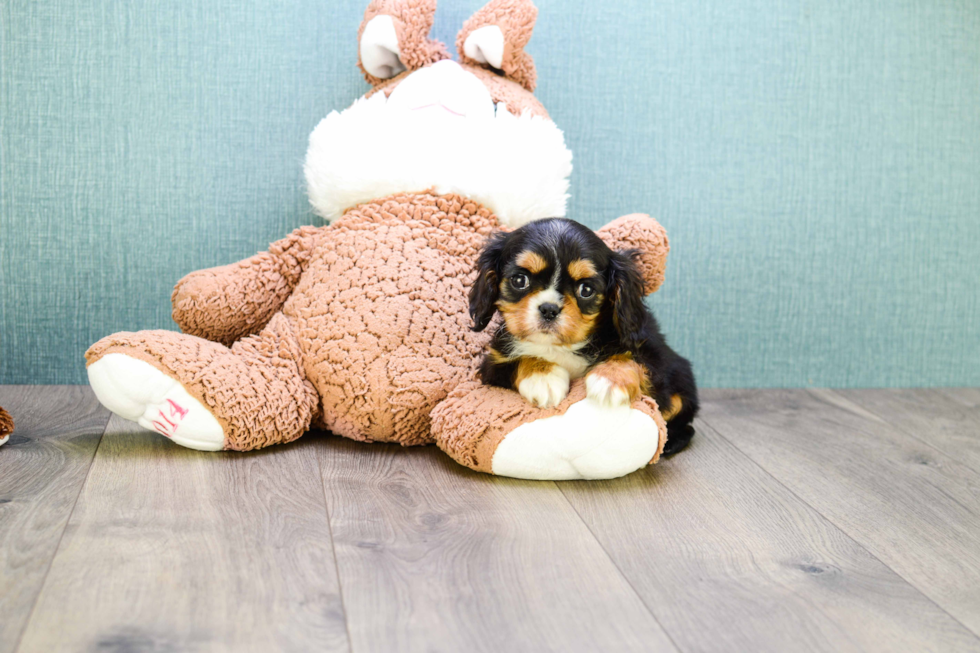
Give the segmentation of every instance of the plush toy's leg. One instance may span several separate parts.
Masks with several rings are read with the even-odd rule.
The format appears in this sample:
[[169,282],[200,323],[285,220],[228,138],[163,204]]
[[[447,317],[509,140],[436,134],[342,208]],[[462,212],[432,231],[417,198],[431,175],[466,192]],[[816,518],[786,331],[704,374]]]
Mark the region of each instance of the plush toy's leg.
[[99,400],[113,412],[162,434],[183,446],[204,450],[251,450],[296,439],[308,429],[319,404],[317,392],[304,376],[299,345],[290,322],[278,313],[259,334],[238,341],[231,348],[193,336],[166,331],[119,333],[100,340],[87,353],[89,379]]
[[605,479],[622,476],[657,461],[666,441],[666,426],[654,400],[642,396],[628,406],[609,407],[587,398],[583,380],[576,380],[565,400],[553,409],[539,409],[530,405],[516,392],[472,382],[456,388],[432,413],[432,432],[439,447],[461,464],[479,471],[518,478],[544,480]]

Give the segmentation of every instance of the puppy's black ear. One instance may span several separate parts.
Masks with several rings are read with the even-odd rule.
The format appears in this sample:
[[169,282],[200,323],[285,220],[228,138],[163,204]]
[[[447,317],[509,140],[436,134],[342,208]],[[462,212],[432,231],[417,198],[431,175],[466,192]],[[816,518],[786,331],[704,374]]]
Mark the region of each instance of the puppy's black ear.
[[644,293],[644,285],[642,276],[633,260],[633,251],[619,251],[614,253],[610,261],[607,294],[613,304],[613,321],[622,343],[631,350],[638,348],[643,342],[643,328],[646,317],[646,308],[643,301]]
[[469,311],[474,324],[472,330],[478,332],[484,330],[492,318],[496,310],[495,304],[499,296],[499,281],[501,257],[505,244],[509,235],[505,232],[497,232],[490,237],[480,254],[477,263],[478,274],[469,293]]

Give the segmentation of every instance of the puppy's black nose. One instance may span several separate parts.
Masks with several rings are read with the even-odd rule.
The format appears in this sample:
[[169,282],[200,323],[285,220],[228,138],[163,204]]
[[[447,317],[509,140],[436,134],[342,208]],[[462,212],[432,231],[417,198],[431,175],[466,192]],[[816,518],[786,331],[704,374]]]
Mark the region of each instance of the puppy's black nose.
[[546,321],[553,321],[558,316],[561,311],[561,306],[554,303],[545,303],[539,306],[539,311],[542,317]]

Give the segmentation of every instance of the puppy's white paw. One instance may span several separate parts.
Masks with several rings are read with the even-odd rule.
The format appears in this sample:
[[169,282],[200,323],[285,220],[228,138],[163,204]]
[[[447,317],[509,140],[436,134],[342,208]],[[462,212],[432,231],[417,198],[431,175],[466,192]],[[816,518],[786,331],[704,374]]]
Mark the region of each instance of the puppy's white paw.
[[547,408],[554,407],[568,395],[570,377],[568,371],[561,367],[555,366],[549,373],[535,373],[522,380],[518,385],[518,392],[530,403],[541,408]]
[[630,405],[630,397],[627,391],[604,376],[594,373],[592,373],[586,376],[586,383],[587,397],[602,406],[612,408]]

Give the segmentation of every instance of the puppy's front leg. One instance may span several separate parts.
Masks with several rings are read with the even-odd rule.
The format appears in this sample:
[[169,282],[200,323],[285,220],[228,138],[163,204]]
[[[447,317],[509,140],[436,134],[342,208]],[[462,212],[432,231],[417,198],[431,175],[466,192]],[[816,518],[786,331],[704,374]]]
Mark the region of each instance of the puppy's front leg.
[[528,357],[519,361],[515,377],[514,384],[519,393],[530,403],[541,408],[550,408],[561,402],[568,394],[570,377],[568,371],[562,367],[540,358]]
[[645,369],[628,354],[614,356],[594,366],[586,376],[586,388],[588,397],[604,406],[613,407],[632,404],[636,397],[642,393],[648,392],[648,384]]

